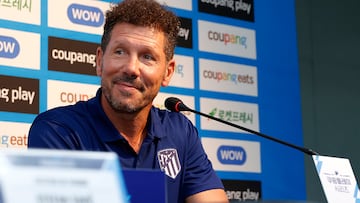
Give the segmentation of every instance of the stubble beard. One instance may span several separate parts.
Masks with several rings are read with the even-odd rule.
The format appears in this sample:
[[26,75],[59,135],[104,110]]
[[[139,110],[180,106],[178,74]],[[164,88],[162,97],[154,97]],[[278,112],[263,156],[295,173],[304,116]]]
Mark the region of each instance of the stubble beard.
[[[108,103],[113,110],[118,113],[136,113],[141,111],[144,107],[148,105],[149,102],[153,103],[152,102],[156,95],[155,96],[142,94],[144,97],[140,99],[133,99],[129,100],[132,102],[127,102],[123,100],[132,96],[132,93],[120,92],[120,96],[119,94],[114,94],[116,93],[112,92],[117,90],[107,87],[104,81],[102,81],[102,92],[104,95]],[[144,93],[144,87],[139,90],[142,93]]]
[[112,94],[112,90],[103,84],[102,87],[102,91],[106,99],[106,100],[110,106],[115,112],[122,113],[133,113],[138,112],[141,108],[140,106],[134,103],[136,101],[132,100],[133,102],[126,102],[121,101],[121,98],[126,98],[131,96],[131,94],[127,93],[121,93],[121,95],[119,96],[115,96],[113,92]]

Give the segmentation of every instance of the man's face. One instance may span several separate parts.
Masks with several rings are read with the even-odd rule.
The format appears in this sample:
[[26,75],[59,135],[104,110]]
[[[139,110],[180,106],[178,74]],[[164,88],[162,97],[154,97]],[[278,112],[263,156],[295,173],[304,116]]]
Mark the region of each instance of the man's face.
[[165,41],[164,33],[158,31],[147,27],[141,27],[125,23],[114,25],[114,27],[111,33],[111,38],[105,51],[102,51],[99,47],[97,51],[97,73],[101,78],[101,83],[104,95],[112,108],[116,111],[129,113],[138,111],[147,106],[151,106],[153,100],[157,94],[161,86],[167,86],[173,73],[175,64],[173,60],[167,62],[164,51]]

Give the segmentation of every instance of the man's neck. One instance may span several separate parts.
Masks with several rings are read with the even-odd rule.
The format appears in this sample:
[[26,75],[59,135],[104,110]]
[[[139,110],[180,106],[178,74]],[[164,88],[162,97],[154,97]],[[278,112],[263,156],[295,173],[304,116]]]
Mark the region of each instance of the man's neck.
[[124,116],[128,118],[122,119],[124,118],[114,119],[117,120],[114,124],[119,133],[127,140],[129,144],[134,150],[137,154],[140,151],[141,145],[147,133],[147,129],[146,128],[148,113],[146,113],[146,114],[138,116],[140,115],[134,117],[130,119],[127,119],[132,116]]
[[[108,104],[104,104],[106,105],[102,105],[106,115],[113,124],[119,133],[125,138],[136,153],[140,152],[141,145],[147,133],[146,127],[149,114],[151,107],[152,106],[148,106],[142,109],[141,111],[133,113],[127,113],[123,112],[121,113],[117,112],[111,108]],[[105,103],[107,101],[101,101]]]

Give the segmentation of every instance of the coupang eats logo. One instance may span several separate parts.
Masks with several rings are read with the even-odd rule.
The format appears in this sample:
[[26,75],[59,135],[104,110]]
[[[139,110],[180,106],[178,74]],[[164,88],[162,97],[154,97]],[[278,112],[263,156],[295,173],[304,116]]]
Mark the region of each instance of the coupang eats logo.
[[20,51],[20,47],[19,43],[15,38],[7,36],[1,36],[0,34],[0,57],[5,58],[11,58],[9,59],[15,58],[17,57]]
[[79,4],[72,4],[68,7],[67,14],[69,19],[72,23],[77,24],[95,27],[100,27],[104,22],[104,15],[102,11],[98,8],[96,7],[92,7]]
[[253,76],[252,76],[248,74],[239,74],[224,72],[215,71],[211,70],[204,70],[203,73],[203,77],[207,79],[213,79],[217,81],[217,82],[224,81],[230,81],[234,83],[235,84],[242,83],[249,84],[253,84],[255,83],[254,80]]

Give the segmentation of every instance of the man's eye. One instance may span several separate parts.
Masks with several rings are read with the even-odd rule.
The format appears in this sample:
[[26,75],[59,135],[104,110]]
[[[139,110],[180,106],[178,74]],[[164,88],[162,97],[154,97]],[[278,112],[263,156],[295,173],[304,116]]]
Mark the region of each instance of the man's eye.
[[116,50],[115,53],[120,55],[124,53],[124,51],[122,50]]
[[154,57],[152,55],[146,54],[143,56],[146,60],[154,60]]

